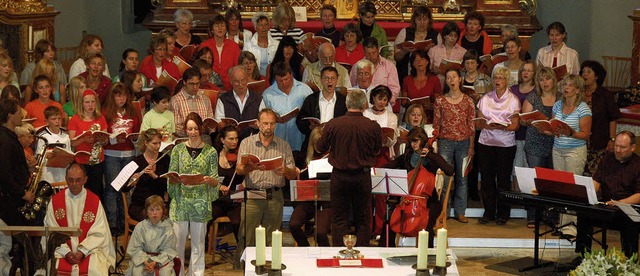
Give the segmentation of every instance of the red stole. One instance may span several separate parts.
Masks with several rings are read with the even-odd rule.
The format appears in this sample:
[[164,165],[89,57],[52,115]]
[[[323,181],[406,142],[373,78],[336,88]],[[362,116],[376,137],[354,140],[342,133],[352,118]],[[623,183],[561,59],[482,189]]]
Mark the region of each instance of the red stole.
[[[97,214],[99,202],[99,197],[90,191],[85,189],[87,193],[83,211],[82,212],[82,218],[80,224],[81,233],[77,241],[80,243],[86,238],[88,232],[95,221]],[[65,194],[67,189],[64,190],[55,194],[51,200],[54,212],[54,217],[60,227],[69,227],[68,224],[67,218]],[[67,262],[64,258],[59,259],[58,272],[59,275],[70,275],[73,266]],[[79,270],[80,274],[87,274],[90,256],[86,256],[79,265]],[[71,248],[71,240],[67,241],[67,245]]]

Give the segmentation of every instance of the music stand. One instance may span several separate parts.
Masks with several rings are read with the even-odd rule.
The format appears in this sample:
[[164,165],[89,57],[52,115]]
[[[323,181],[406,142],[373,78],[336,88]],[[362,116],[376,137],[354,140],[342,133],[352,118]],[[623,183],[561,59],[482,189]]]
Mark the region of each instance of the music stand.
[[[244,204],[243,238],[243,248],[240,248],[240,246],[237,246],[236,254],[242,254],[242,253],[247,246],[246,240],[247,230],[247,208],[246,203],[248,199],[263,200],[268,200],[272,199],[272,189],[258,189],[256,190],[248,189],[243,186],[237,185],[236,188],[240,187],[242,188],[230,193],[230,199],[235,200],[241,200]],[[240,258],[236,255],[234,262]],[[232,179],[230,183],[233,183],[233,177]],[[209,246],[215,246],[214,244]],[[214,237],[215,240],[217,237]]]
[[23,272],[27,275],[30,275],[28,269],[28,261],[27,248],[33,249],[28,238],[30,236],[38,236],[45,237],[46,241],[45,246],[46,260],[52,260],[47,270],[47,275],[56,275],[55,262],[53,259],[55,247],[56,247],[65,242],[71,237],[75,237],[80,235],[82,231],[77,227],[59,227],[37,226],[0,226],[0,232],[3,232],[5,235],[14,236],[18,242],[22,245],[24,251],[24,260],[27,265],[27,271]]
[[409,195],[408,181],[407,176],[407,170],[402,169],[373,168],[372,181],[372,194],[381,194],[387,196],[386,204],[385,217],[383,224],[386,232],[386,242],[385,240],[386,247],[389,247],[389,239],[388,234],[390,230],[389,224],[390,218],[390,209],[398,202],[393,202],[390,200],[390,196],[405,196]]
[[[314,201],[314,220],[317,225],[318,221],[318,201],[330,201],[330,180],[290,180],[291,201]],[[317,244],[318,243],[317,228],[314,232],[314,238]]]

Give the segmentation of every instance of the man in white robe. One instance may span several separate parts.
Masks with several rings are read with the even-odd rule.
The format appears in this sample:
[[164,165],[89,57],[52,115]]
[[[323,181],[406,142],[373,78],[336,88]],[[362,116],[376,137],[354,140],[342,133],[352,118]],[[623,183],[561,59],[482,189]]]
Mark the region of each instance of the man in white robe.
[[47,210],[44,225],[52,227],[79,227],[83,230],[81,236],[72,238],[66,243],[55,249],[56,267],[59,273],[69,273],[73,275],[108,275],[110,266],[115,266],[115,252],[107,219],[101,203],[96,195],[84,188],[87,179],[86,172],[82,166],[74,162],[67,168],[66,177],[68,188],[53,196]]

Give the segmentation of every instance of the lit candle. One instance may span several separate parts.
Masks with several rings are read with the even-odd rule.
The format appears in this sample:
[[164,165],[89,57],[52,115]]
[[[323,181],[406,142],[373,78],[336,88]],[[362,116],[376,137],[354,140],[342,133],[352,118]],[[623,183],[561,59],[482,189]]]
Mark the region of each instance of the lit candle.
[[427,269],[427,264],[428,256],[427,258],[428,242],[428,232],[424,230],[423,230],[419,232],[418,241],[418,246],[417,265],[417,269]]
[[260,225],[260,226],[255,229],[256,251],[256,265],[258,266],[262,266],[266,264],[266,247],[265,228]]
[[278,230],[275,230],[272,234],[272,264],[271,268],[274,269],[281,269],[282,257],[282,232]]
[[28,29],[28,35],[27,33],[28,39],[28,49],[31,50],[33,49],[33,30],[32,26],[29,26]]
[[446,259],[447,237],[447,230],[443,228],[437,230],[437,238],[436,259],[436,266],[441,267],[445,267],[446,265]]

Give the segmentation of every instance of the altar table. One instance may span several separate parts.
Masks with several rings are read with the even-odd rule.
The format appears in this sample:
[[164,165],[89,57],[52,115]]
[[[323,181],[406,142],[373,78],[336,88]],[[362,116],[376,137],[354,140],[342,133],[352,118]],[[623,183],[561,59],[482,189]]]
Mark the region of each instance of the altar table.
[[[318,268],[316,264],[316,259],[321,258],[331,258],[339,253],[338,251],[345,248],[337,247],[282,247],[282,259],[286,269],[282,271],[282,275],[306,275],[330,276],[347,275],[387,276],[391,275],[398,276],[404,275],[409,276],[415,275],[415,270],[411,269],[411,265],[401,265],[388,261],[385,257],[392,255],[417,255],[417,248],[392,248],[370,247],[361,247],[353,248],[361,251],[365,258],[375,258],[382,259],[383,264],[383,268]],[[255,259],[255,247],[247,247],[242,256],[242,260],[245,260],[245,275],[256,275],[254,266],[250,262]],[[452,264],[447,269],[447,275],[459,275],[455,262],[456,258],[451,249],[447,250],[448,256],[447,261]],[[267,246],[266,255],[267,260],[271,260],[271,249]],[[430,248],[429,255],[435,254],[435,250]]]

